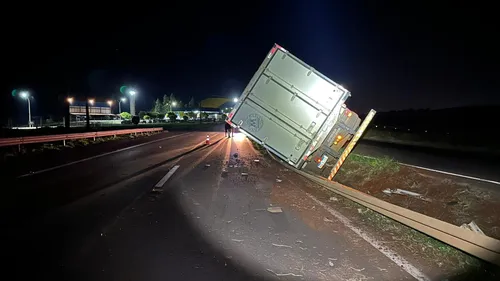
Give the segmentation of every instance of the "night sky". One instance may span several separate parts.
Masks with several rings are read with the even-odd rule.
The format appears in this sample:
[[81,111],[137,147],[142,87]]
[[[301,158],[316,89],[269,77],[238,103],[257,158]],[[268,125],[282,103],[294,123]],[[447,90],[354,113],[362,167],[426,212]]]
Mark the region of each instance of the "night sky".
[[342,84],[353,93],[347,105],[361,113],[373,108],[382,111],[412,108],[442,108],[471,105],[500,104],[499,86],[500,44],[498,37],[498,18],[493,7],[479,6],[477,1],[467,5],[454,2],[432,1],[432,5],[377,1],[346,3],[351,1],[239,1],[200,4],[183,0],[180,5],[166,0],[163,5],[141,7],[134,0],[132,5],[83,5],[66,6],[45,4],[38,7],[25,4],[2,11],[2,66],[4,73],[1,81],[2,123],[8,117],[25,116],[26,103],[10,95],[13,88],[29,88],[34,97],[33,114],[60,114],[66,95],[82,97],[86,94],[101,100],[111,97],[118,98],[120,85],[132,85],[139,91],[137,110],[149,110],[154,98],[173,93],[186,103],[192,95],[198,100],[212,96],[238,96],[275,42],[335,81]]

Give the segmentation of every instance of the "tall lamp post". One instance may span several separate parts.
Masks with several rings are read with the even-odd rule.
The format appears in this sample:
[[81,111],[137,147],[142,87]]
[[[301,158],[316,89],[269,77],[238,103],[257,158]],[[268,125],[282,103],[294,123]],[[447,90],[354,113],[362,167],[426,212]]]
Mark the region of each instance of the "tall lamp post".
[[135,116],[135,97],[137,93],[135,90],[131,90],[129,91],[130,99],[130,111],[132,112],[130,112],[132,116]]
[[28,123],[29,121],[28,127],[32,127],[31,117],[31,113],[30,98],[29,92],[25,91],[24,91],[20,93],[20,95],[21,97],[27,100],[28,106]]
[[120,115],[122,111],[121,110],[121,104],[122,102],[126,102],[126,98],[122,97],[119,101],[119,113]]

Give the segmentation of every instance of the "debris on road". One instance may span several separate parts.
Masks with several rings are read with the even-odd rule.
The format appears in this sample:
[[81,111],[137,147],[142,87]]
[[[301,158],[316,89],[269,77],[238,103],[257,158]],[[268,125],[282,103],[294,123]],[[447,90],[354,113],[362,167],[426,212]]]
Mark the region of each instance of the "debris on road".
[[205,167],[210,167],[210,164],[205,164]]
[[485,235],[484,233],[474,221],[472,221],[468,224],[465,224],[465,223],[460,226],[462,228],[467,229],[476,233],[483,235]]
[[270,269],[265,269],[268,271],[279,277],[284,276],[302,277],[303,277],[303,275],[291,273],[277,273],[273,271]]
[[352,267],[348,267],[351,269],[355,271],[360,272],[365,270],[365,268],[357,269]]
[[278,247],[293,248],[292,246],[279,244],[272,243],[273,246]]
[[330,202],[334,201],[338,201],[338,198],[334,197],[330,197],[329,200]]
[[245,240],[235,239],[231,239],[232,241],[237,242],[242,242]]
[[241,175],[244,176],[248,176],[248,173],[242,172]]
[[281,213],[283,212],[281,208],[282,207],[268,207],[267,210],[268,212],[273,213]]
[[360,208],[357,209],[358,213],[362,214],[366,213],[369,209],[367,208],[364,210]]
[[328,262],[331,267],[334,267],[334,265],[332,261],[330,261]]
[[257,163],[261,161],[258,159],[254,159],[254,163],[255,162]]
[[159,146],[160,150],[162,147],[163,146]]
[[324,220],[324,222],[332,222],[334,221],[326,217],[322,220]]
[[283,181],[281,179],[277,178],[276,181],[277,183],[281,183]]
[[431,200],[425,197],[419,193],[414,192],[397,188],[399,189],[386,189],[382,191],[384,193],[389,195],[394,194],[409,196],[410,196],[426,201],[431,202]]

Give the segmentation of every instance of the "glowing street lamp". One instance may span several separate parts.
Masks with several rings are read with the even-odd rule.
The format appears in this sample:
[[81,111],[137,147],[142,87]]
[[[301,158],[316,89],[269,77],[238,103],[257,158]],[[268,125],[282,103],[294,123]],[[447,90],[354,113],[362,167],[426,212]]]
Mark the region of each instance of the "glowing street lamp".
[[26,99],[28,103],[28,115],[29,127],[32,127],[31,116],[30,99],[30,97],[29,92],[25,91],[24,91],[20,93],[21,98]]
[[74,99],[73,97],[68,97],[67,100],[68,103],[71,104],[73,103]]
[[121,104],[122,102],[126,102],[126,98],[122,97],[119,101],[119,115],[121,112]]
[[137,91],[133,90],[129,90],[129,92],[128,92],[130,96],[130,111],[132,112],[130,112],[132,116],[135,116],[135,96],[137,95]]
[[95,100],[93,99],[88,99],[88,103],[91,105],[94,105]]
[[174,101],[169,104],[170,106],[170,110],[168,111],[172,112],[172,107],[175,107],[177,104],[178,103]]
[[236,98],[233,98],[233,102],[236,103],[238,102],[238,98],[234,97]]
[[110,107],[112,106],[113,102],[112,100],[108,100],[107,103]]

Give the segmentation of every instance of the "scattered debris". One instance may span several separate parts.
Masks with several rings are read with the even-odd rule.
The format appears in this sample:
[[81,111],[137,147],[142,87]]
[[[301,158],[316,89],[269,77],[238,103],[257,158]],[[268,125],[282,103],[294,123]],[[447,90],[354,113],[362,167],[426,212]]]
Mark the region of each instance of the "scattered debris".
[[277,184],[278,183],[282,182],[282,180],[278,178],[276,180]]
[[337,258],[328,258],[328,260],[337,261]]
[[380,271],[384,271],[387,272],[387,269],[383,268],[377,267]]
[[248,173],[242,172],[241,175],[244,176],[248,176]]
[[465,224],[465,223],[460,226],[462,228],[467,229],[476,233],[483,235],[485,235],[484,233],[474,221],[472,221],[468,224]]
[[358,272],[364,271],[365,269],[366,268],[358,269],[351,267],[349,267],[349,268],[354,270]]
[[358,213],[362,214],[366,213],[369,209],[367,208],[364,210],[360,208],[357,209]]
[[229,165],[230,168],[233,168],[233,165]]
[[338,198],[334,197],[330,197],[329,199],[330,203],[332,201],[338,201]]
[[197,202],[192,203],[197,206],[201,205]]
[[162,147],[163,146],[159,146],[160,150]]
[[305,247],[298,247],[302,250],[307,250],[307,248]]
[[296,243],[302,243],[304,242],[300,240],[296,240]]
[[242,242],[245,240],[235,239],[231,239],[232,241],[237,242]]
[[272,243],[273,246],[279,247],[292,248],[292,246],[279,244]]
[[205,164],[205,167],[210,167],[210,164]]
[[164,191],[163,190],[162,188],[156,189],[158,188],[153,188],[151,192],[151,193],[155,193],[160,194]]
[[414,192],[397,188],[399,189],[386,189],[382,191],[384,193],[389,195],[394,194],[409,196],[410,196],[429,202],[431,202],[431,199],[426,198],[422,195],[419,193]]
[[328,262],[331,267],[335,266],[334,265],[332,261],[330,261]]
[[281,207],[268,207],[267,210],[268,212],[273,213],[282,213],[282,211]]
[[268,271],[274,274],[279,277],[282,276],[288,276],[299,277],[303,277],[303,275],[291,273],[277,273],[273,271],[270,269],[265,269]]
[[325,216],[323,220],[326,222],[332,222],[334,221],[326,217]]
[[255,162],[257,163],[261,161],[258,159],[254,159],[254,163]]

